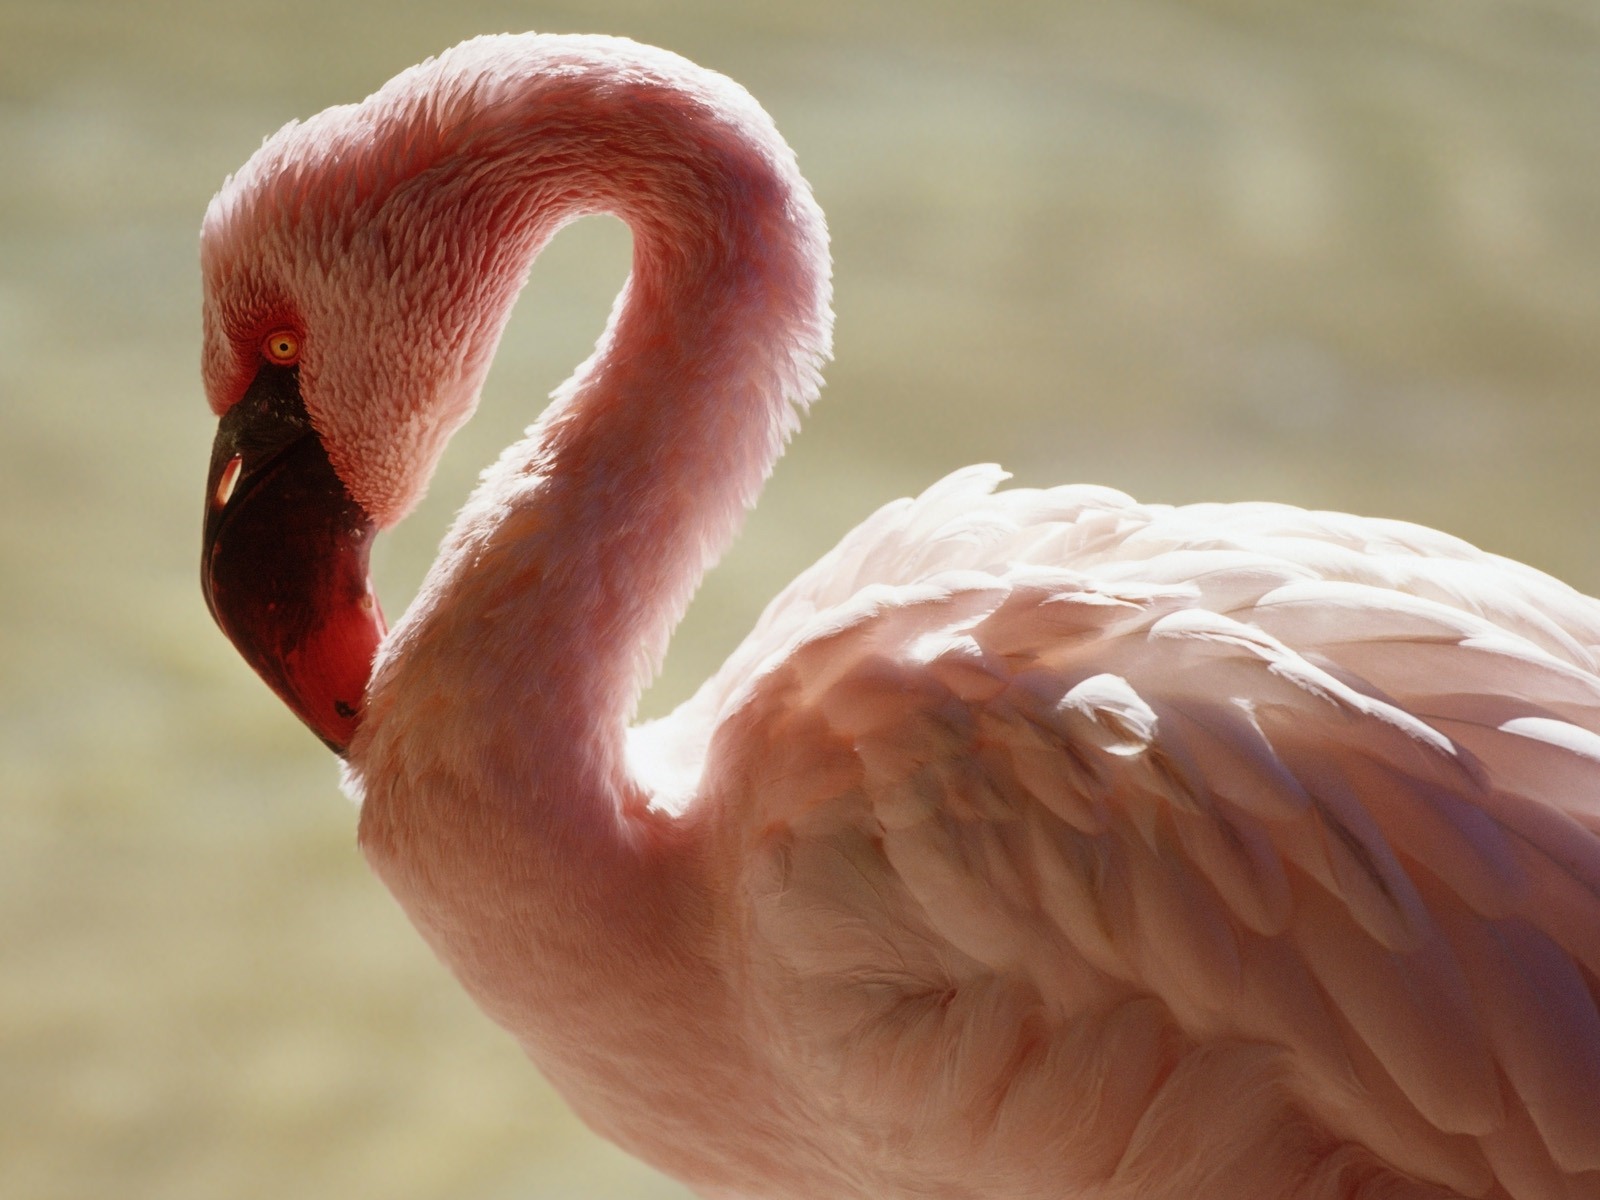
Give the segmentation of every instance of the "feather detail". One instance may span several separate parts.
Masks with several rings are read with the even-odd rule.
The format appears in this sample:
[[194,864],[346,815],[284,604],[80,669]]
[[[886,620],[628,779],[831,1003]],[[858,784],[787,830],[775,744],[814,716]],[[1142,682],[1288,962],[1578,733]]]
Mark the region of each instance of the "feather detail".
[[[1592,833],[1600,758],[1599,683],[1584,665],[1594,617],[1551,582],[1560,603],[1583,616],[1575,633],[1536,617],[1542,576],[1518,572],[1510,600],[1492,595],[1486,555],[1408,527],[1265,506],[1166,511],[1090,489],[974,495],[995,477],[973,470],[881,512],[844,542],[855,592],[834,597],[831,572],[803,575],[762,619],[768,637],[788,629],[783,670],[747,682],[715,681],[747,716],[742,743],[724,747],[707,782],[742,823],[774,823],[826,840],[863,829],[872,855],[859,869],[882,882],[858,920],[903,923],[939,962],[934,974],[887,975],[876,1019],[859,1009],[845,1044],[807,1043],[806,1060],[827,1063],[836,1087],[862,1045],[959,1037],[924,1011],[914,1032],[901,1025],[892,995],[962,994],[990,979],[1026,980],[1044,1028],[1096,1028],[1115,1007],[1140,996],[1159,1005],[1149,1052],[1175,1054],[1176,1079],[1202,1078],[1229,1041],[1258,1046],[1271,1100],[1425,1181],[1414,1194],[1490,1194],[1501,1171],[1547,1183],[1592,1170],[1591,1099],[1573,1091],[1600,1079],[1592,933],[1567,926],[1594,909],[1600,842]],[[861,763],[849,791],[787,801],[723,784],[731,761],[775,753],[797,703],[827,725],[813,737]],[[1079,1161],[1104,1161],[1103,1138],[1126,1137],[1121,1158],[1097,1187],[1129,1186],[1157,1153],[1143,1135],[1085,1122]],[[956,1107],[998,1081],[957,1069],[926,1080]],[[826,978],[856,977],[869,968],[843,943],[806,965]],[[787,951],[778,941],[757,943],[757,958],[797,982]],[[809,888],[751,902],[804,909]],[[889,550],[900,538],[931,537],[914,556]],[[1362,1173],[1333,1155],[1326,1179]],[[1144,1127],[1169,1130],[1154,1099]],[[1586,1048],[1576,1059],[1557,1050],[1569,1037]],[[1038,1086],[1025,1069],[1008,1095]],[[774,691],[792,669],[805,683]]]

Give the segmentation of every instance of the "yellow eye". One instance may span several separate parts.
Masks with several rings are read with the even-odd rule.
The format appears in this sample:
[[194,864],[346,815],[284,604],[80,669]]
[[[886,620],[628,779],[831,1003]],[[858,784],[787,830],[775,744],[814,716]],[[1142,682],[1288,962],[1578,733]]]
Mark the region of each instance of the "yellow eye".
[[298,336],[293,330],[281,329],[269,334],[264,340],[262,347],[263,353],[269,362],[279,365],[291,365],[297,361],[300,353],[300,344]]

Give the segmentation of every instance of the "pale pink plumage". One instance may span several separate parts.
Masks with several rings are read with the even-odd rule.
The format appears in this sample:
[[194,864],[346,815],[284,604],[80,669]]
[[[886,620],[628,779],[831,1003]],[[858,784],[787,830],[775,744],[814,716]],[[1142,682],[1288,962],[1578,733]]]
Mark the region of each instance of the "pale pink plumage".
[[635,267],[598,350],[468,501],[417,601],[382,646],[347,767],[368,858],[439,954],[598,1130],[710,1196],[1333,1200],[1456,1196],[1551,1200],[1600,1197],[1600,604],[1539,573],[1420,527],[1268,505],[1153,507],[1089,486],[995,492],[999,470],[972,467],[873,515],[779,596],[726,666],[670,718],[629,730],[635,699],[701,573],[730,539],[817,384],[831,325],[823,219],[770,120],[739,87],[666,53],[607,38],[480,38],[401,75],[373,97],[279,132],[221,192],[205,222],[206,385],[219,414],[248,386],[262,329],[287,321],[302,332],[304,402],[349,493],[384,526],[412,507],[451,431],[466,418],[531,258],[565,220],[606,209],[633,226]]

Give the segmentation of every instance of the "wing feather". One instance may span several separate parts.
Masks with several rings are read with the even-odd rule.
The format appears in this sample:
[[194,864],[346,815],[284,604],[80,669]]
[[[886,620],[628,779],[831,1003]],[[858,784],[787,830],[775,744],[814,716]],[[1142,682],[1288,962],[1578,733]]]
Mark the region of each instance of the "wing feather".
[[[934,1114],[965,1113],[999,1147],[1009,1129],[1033,1151],[1046,1127],[1086,1186],[1126,1186],[1161,1142],[1198,1138],[1235,1087],[1281,1113],[1211,1150],[1243,1182],[1313,1129],[1327,1196],[1360,1174],[1515,1200],[1596,1194],[1600,1158],[1600,605],[1534,572],[1418,527],[1263,505],[1148,508],[1100,488],[988,494],[999,475],[982,469],[953,475],[920,498],[883,508],[774,604],[754,638],[695,702],[722,714],[700,789],[741,863],[753,1016],[792,1070],[812,1073],[861,1128],[901,1127],[897,1154],[934,1160],[957,1133]],[[1101,1050],[1115,1039],[1131,1065],[1113,1089]],[[914,1093],[927,1128],[918,1134],[892,1107]]]

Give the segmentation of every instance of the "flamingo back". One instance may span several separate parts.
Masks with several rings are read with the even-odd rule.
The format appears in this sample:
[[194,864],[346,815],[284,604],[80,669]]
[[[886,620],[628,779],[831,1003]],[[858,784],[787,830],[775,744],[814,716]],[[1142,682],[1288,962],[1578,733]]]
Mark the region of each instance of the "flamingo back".
[[998,470],[972,467],[875,514],[779,596],[725,669],[653,736],[699,726],[705,753],[688,819],[710,823],[727,862],[743,864],[730,959],[741,964],[751,1037],[817,1098],[817,1143],[859,1136],[860,1194],[912,1194],[940,1179],[972,1180],[971,1195],[1322,1197],[1463,1195],[1538,1200],[1600,1194],[1600,605],[1547,576],[1422,527],[1270,505],[1146,506],[1090,486],[994,492]]

